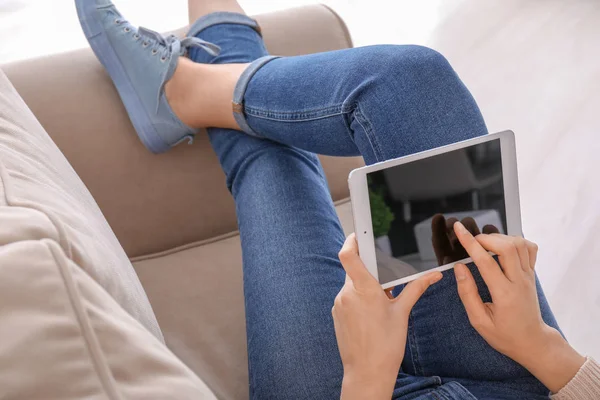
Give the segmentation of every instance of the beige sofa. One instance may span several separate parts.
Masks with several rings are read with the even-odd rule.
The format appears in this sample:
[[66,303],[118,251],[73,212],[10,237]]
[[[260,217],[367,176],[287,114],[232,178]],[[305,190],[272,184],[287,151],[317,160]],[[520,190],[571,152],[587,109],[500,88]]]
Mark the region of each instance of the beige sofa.
[[[0,163],[4,162],[5,175],[0,174],[0,196],[6,194],[5,206],[13,211],[33,208],[25,193],[17,197],[17,188],[41,189],[36,212],[41,210],[57,228],[45,230],[46,219],[38,219],[18,238],[12,229],[11,242],[41,240],[54,256],[64,251],[63,276],[70,265],[74,282],[94,279],[81,287],[100,285],[94,290],[108,293],[116,301],[111,310],[121,307],[142,324],[136,327],[153,334],[141,340],[132,340],[129,347],[156,348],[163,337],[167,347],[207,384],[217,398],[244,399],[248,397],[248,385],[241,256],[233,202],[226,188],[224,176],[205,136],[200,134],[193,145],[182,145],[163,155],[153,155],[144,148],[135,134],[110,80],[91,52],[85,50],[6,65],[2,69],[57,147],[59,153],[37,125],[24,123],[12,130],[9,116],[8,142],[3,139],[6,132],[0,129]],[[351,47],[351,40],[343,21],[325,6],[311,6],[258,16],[270,53],[282,55],[293,55]],[[360,159],[322,157],[332,194],[345,229],[352,229],[346,180],[350,170],[362,164]],[[128,260],[124,259],[94,203],[94,199],[133,265],[151,304],[151,310],[133,272],[127,273]],[[33,173],[21,170],[15,148],[28,156],[27,168],[40,169]],[[37,179],[28,179],[38,173],[61,184],[41,187]],[[18,247],[8,247],[5,239],[0,248],[11,251],[12,260],[23,260]],[[86,205],[80,209],[76,205],[60,211],[61,201]],[[3,353],[0,345],[0,388],[3,380]],[[9,93],[3,113],[13,112]],[[69,162],[85,185],[81,185],[75,175],[71,180]],[[112,257],[108,263],[96,263],[103,253]],[[130,374],[141,373],[143,366],[134,363]],[[88,315],[94,327],[94,307],[88,306]],[[123,374],[117,376],[112,365],[112,380],[122,382]],[[75,264],[88,275],[84,277],[73,271]],[[41,133],[31,140],[27,137],[33,129]],[[59,199],[48,206],[44,196]],[[26,219],[19,219],[19,227],[27,226]],[[118,320],[128,325],[128,315]],[[188,398],[172,393],[168,398]],[[34,254],[37,250],[27,250],[21,254]],[[68,161],[62,163],[60,151]],[[86,187],[94,198],[87,197]],[[0,212],[0,225],[5,222]],[[80,296],[88,292],[80,288]]]

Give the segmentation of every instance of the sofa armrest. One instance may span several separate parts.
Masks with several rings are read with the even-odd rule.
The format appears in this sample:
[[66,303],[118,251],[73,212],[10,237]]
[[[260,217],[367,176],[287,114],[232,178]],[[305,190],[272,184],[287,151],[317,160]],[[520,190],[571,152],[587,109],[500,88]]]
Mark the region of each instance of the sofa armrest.
[[[112,83],[89,48],[68,53],[10,64],[2,67],[23,98],[90,190],[130,258],[145,255],[204,240],[237,230],[233,201],[226,188],[224,175],[205,135],[200,134],[192,146],[182,145],[165,154],[157,156],[147,151],[138,139]],[[315,5],[256,16],[263,29],[265,39],[270,52],[279,55],[295,55],[351,47],[351,41],[345,25],[335,13],[325,6]],[[325,157],[323,161],[334,201],[348,196],[346,180],[349,171],[362,163],[356,158],[336,159]]]

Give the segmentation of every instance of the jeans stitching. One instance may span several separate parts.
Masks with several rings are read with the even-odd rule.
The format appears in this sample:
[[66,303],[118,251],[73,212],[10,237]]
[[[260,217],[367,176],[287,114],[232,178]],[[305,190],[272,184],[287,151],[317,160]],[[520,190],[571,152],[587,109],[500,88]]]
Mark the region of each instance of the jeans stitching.
[[301,119],[281,119],[264,116],[255,115],[246,113],[246,115],[255,118],[266,120],[281,122],[290,123],[301,122],[314,121],[343,115],[343,113],[331,114],[323,115],[323,116]]
[[[345,111],[343,106],[333,106],[319,110],[301,113],[295,112],[272,112],[244,106],[244,111],[242,114],[247,124],[247,117],[250,117],[273,121],[293,123],[298,122],[314,121],[339,116],[343,116],[345,117],[353,111]],[[355,143],[353,133],[347,121],[345,120],[348,136],[352,143]],[[277,118],[277,116],[293,116],[298,117],[302,115],[306,118],[302,119],[296,118],[293,119],[289,118]],[[309,118],[308,116],[309,112],[315,114],[321,112],[325,114]],[[326,113],[329,111],[337,111],[332,113]]]
[[411,353],[411,359],[413,363],[415,371],[415,375],[423,375],[423,371],[419,362],[418,348],[416,342],[416,336],[414,326],[414,319],[412,311],[409,315],[408,340]]
[[361,110],[360,105],[357,106],[354,112],[354,116],[356,120],[363,129],[371,147],[373,151],[377,162],[383,161],[384,158],[377,141],[373,130],[372,125]]
[[[476,397],[463,386],[457,382],[450,382],[440,387],[439,391],[436,393],[444,397],[443,399],[451,400],[456,398],[460,398],[462,400],[471,399],[476,400]],[[467,395],[469,397],[463,397]]]
[[298,121],[298,122],[321,119],[343,114],[342,106],[340,105],[331,106],[323,108],[311,110],[306,110],[301,112],[295,111],[272,111],[255,108],[245,105],[244,109],[247,115],[260,118],[278,121],[294,122]]

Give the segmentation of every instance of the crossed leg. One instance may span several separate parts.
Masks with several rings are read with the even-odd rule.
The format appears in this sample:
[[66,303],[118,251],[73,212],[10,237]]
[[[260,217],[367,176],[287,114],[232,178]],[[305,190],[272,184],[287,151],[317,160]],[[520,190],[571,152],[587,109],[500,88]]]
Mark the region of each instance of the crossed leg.
[[[366,48],[272,60],[245,81],[243,117],[251,131],[211,128],[208,134],[227,177],[227,182],[236,203],[243,252],[245,297],[251,398],[328,399],[339,397],[343,371],[336,344],[331,313],[332,302],[344,282],[344,273],[337,257],[344,238],[316,152],[338,155],[363,155],[367,163],[393,158],[485,134],[486,128],[473,98],[444,58],[433,50],[412,46],[377,46]],[[459,399],[472,398],[547,398],[547,390],[523,368],[491,349],[471,327],[458,296],[453,273],[449,273],[423,296],[411,314],[406,354],[394,394],[395,398],[413,399],[418,397]],[[195,62],[216,64],[249,63],[268,54],[260,36],[250,25],[218,24],[202,30],[198,36],[222,47],[222,54],[216,57],[192,51],[189,56]],[[538,287],[543,316],[550,325],[557,326],[542,292]],[[201,13],[214,11],[214,6],[201,8],[202,1],[190,0],[191,10]],[[475,268],[471,268],[484,298],[489,295]]]

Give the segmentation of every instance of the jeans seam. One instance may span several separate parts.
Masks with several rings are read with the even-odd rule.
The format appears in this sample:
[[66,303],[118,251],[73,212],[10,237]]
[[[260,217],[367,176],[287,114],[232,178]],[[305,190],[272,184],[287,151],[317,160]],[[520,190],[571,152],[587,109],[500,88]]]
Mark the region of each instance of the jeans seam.
[[[435,392],[441,396],[443,396],[443,399],[450,400],[457,398],[457,396],[461,396],[460,398],[461,400],[466,399],[476,399],[474,395],[460,383],[452,381],[440,387],[438,391]],[[464,397],[466,395],[469,397]]]
[[354,117],[359,124],[363,129],[375,156],[377,162],[385,160],[381,151],[372,127],[372,125],[361,110],[359,103],[354,110]]
[[255,108],[244,105],[244,110],[247,115],[254,117],[277,121],[292,122],[299,122],[322,119],[343,114],[342,106],[340,105],[331,106],[320,109],[308,110],[300,112],[296,111],[292,111],[288,112],[284,111],[277,111],[277,112]]
[[[352,112],[350,111],[345,111],[343,105],[333,106],[319,110],[313,110],[309,112],[300,113],[296,112],[272,112],[244,106],[244,114],[246,117],[250,117],[279,122],[284,122],[291,123],[313,121],[339,116],[343,116],[345,117]],[[346,121],[346,126],[349,139],[355,144],[355,141],[350,127]],[[294,118],[295,119],[287,118],[281,118],[281,116],[292,116],[292,115],[297,117],[304,115],[304,119]],[[324,112],[324,114],[316,116],[317,112]],[[309,117],[310,112],[316,115],[313,117]],[[336,111],[334,112],[326,113],[329,111]]]
[[416,336],[414,328],[414,319],[412,311],[409,315],[408,341],[411,352],[411,356],[412,362],[414,366],[415,371],[415,375],[419,375],[423,376],[423,372],[419,360],[418,347],[416,343]]

